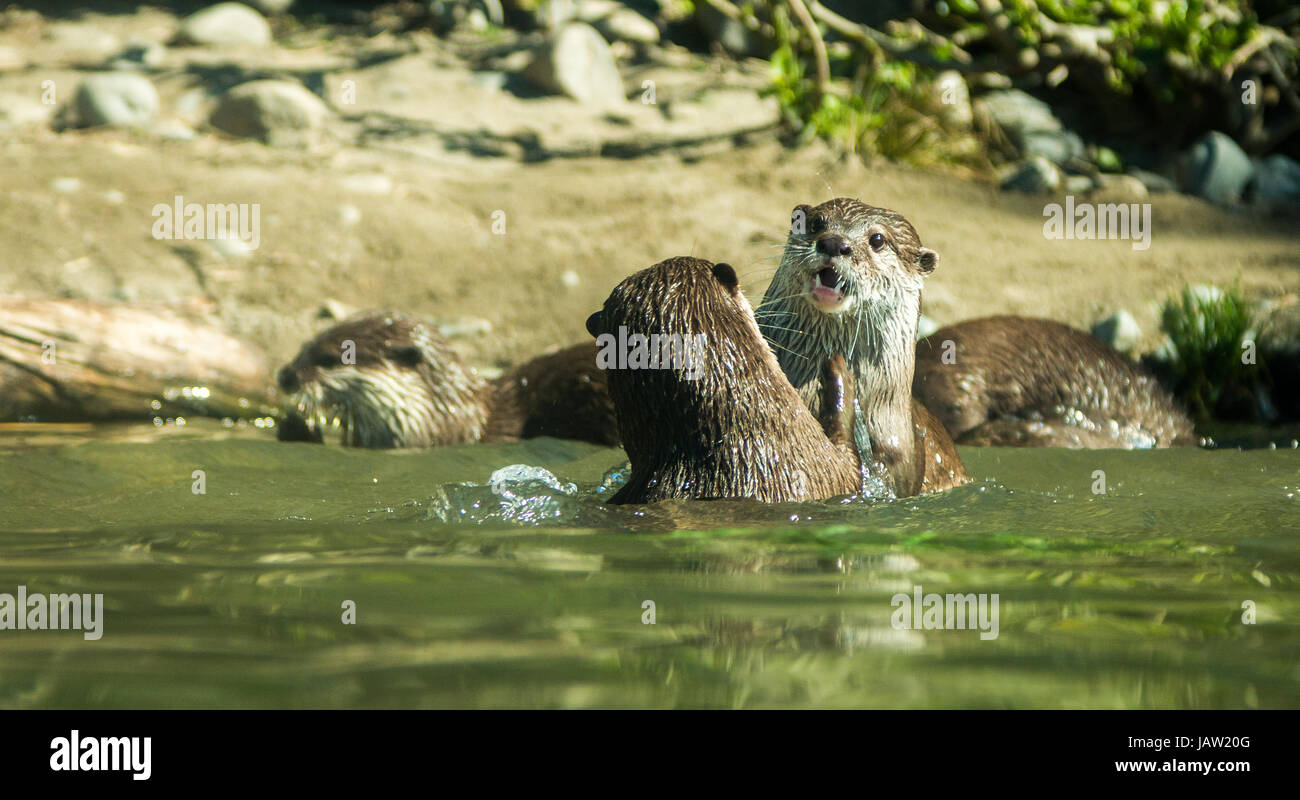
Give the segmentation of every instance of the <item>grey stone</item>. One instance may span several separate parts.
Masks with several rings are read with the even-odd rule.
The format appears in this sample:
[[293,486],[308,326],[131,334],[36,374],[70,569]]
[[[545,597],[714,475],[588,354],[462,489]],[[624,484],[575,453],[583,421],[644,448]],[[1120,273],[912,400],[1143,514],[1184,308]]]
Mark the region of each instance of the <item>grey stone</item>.
[[710,40],[716,41],[729,52],[738,56],[765,57],[772,51],[772,45],[759,31],[751,29],[742,20],[732,17],[712,6],[705,0],[699,0],[695,4],[695,20],[697,25]]
[[1177,184],[1172,180],[1162,175],[1153,172],[1137,169],[1131,169],[1128,174],[1141,182],[1149,193],[1170,193],[1178,191]]
[[652,44],[658,42],[660,38],[659,30],[653,21],[629,9],[617,8],[612,13],[599,19],[594,22],[595,27],[608,41],[622,41],[646,44]]
[[1119,351],[1125,353],[1131,353],[1140,345],[1142,338],[1142,331],[1136,320],[1128,310],[1121,309],[1093,325],[1091,331],[1094,336]]
[[1267,208],[1273,208],[1300,205],[1300,163],[1281,154],[1276,154],[1257,161],[1247,192],[1252,204]]
[[978,98],[975,105],[1003,130],[1017,147],[1023,146],[1025,135],[1030,133],[1055,132],[1063,130],[1063,126],[1048,104],[1020,90],[1010,89],[990,92]]
[[1062,174],[1055,164],[1041,156],[1034,156],[1003,171],[1001,188],[1029,193],[1043,193],[1055,191],[1062,185]]
[[209,45],[265,45],[271,42],[270,28],[264,17],[256,10],[242,3],[223,2],[203,9],[182,20],[178,34],[181,40],[192,44]]
[[1058,165],[1063,165],[1073,160],[1082,158],[1085,151],[1084,145],[1080,137],[1072,131],[1032,131],[1024,134],[1019,145],[1023,156],[1042,156]]
[[552,36],[536,53],[533,60],[523,72],[525,78],[538,87],[568,96],[584,103],[609,106],[620,105],[625,101],[623,82],[607,43],[595,29],[585,23],[575,22],[565,26]]
[[319,98],[300,84],[294,82],[277,80],[258,80],[234,86],[221,97],[209,120],[212,126],[224,132],[235,136],[258,139],[273,146],[298,146],[312,144],[318,141],[325,121],[330,115],[329,110]]
[[105,125],[135,127],[146,125],[153,120],[159,109],[159,96],[153,84],[146,78],[137,74],[125,72],[111,72],[91,75],[80,84],[73,100],[75,124],[85,127]]
[[1240,201],[1243,192],[1255,169],[1249,158],[1232,138],[1220,132],[1214,131],[1209,133],[1193,145],[1186,155],[1187,180],[1185,186],[1188,191],[1211,202],[1219,204],[1234,204]]

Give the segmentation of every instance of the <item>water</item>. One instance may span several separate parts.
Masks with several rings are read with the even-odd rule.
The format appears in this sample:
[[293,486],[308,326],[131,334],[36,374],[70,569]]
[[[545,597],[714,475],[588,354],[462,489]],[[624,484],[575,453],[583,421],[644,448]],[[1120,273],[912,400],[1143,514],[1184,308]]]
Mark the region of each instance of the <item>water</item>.
[[[0,631],[0,707],[248,708],[599,707],[841,707],[1292,708],[1300,706],[1300,450],[1124,452],[966,449],[962,453],[977,483],[947,494],[875,507],[838,504],[671,503],[639,512],[603,506],[597,486],[622,452],[551,440],[417,452],[371,452],[269,441],[265,431],[192,423],[184,428],[3,425],[0,434],[0,592],[91,592],[105,595],[103,637],[86,642],[79,631]],[[896,630],[891,597],[923,592],[999,595],[998,637],[983,641],[976,630]],[[532,484],[490,479],[496,469],[515,464],[545,468]],[[345,600],[355,604],[355,624],[343,624]],[[1254,603],[1255,624],[1242,623],[1245,601]],[[655,624],[645,624],[645,601],[654,601]],[[1105,473],[1106,495],[1095,495],[1099,470]],[[207,493],[192,493],[200,469]]]

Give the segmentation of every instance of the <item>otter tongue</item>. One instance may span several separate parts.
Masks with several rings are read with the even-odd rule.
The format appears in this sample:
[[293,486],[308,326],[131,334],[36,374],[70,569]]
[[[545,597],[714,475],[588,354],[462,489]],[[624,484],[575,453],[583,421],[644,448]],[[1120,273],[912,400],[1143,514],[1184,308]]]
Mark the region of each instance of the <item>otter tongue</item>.
[[827,267],[818,272],[818,278],[820,283],[824,286],[831,288],[835,288],[838,284],[840,280],[839,274],[831,267]]

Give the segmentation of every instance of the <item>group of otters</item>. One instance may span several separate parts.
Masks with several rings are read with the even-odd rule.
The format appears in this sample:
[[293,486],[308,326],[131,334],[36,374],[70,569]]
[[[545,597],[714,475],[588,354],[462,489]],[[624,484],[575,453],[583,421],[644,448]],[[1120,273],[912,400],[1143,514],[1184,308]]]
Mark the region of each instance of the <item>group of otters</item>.
[[[840,198],[795,209],[782,260],[757,312],[745,297],[732,266],[689,257],[671,258],[625,278],[586,323],[590,335],[688,337],[705,344],[704,356],[688,369],[601,369],[594,340],[536,358],[489,383],[460,361],[432,325],[397,313],[371,313],[344,321],[311,340],[277,378],[297,408],[280,427],[280,439],[321,441],[331,427],[339,430],[343,444],[367,447],[426,447],[549,436],[625,447],[631,475],[610,502],[639,504],[668,499],[750,498],[769,503],[861,496],[898,498],[943,491],[971,481],[953,443],[1008,446],[1159,447],[1197,443],[1191,421],[1169,393],[1135,364],[1095,337],[1050,320],[1004,316],[962,322],[917,341],[923,282],[936,269],[938,253],[923,246],[911,222],[894,211]],[[344,365],[339,352],[351,340],[355,359]]]

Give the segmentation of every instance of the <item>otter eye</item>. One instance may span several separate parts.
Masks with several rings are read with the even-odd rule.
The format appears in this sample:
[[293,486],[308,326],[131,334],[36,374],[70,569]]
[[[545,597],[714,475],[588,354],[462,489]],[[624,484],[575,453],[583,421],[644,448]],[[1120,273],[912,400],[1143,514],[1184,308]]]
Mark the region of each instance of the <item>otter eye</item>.
[[819,214],[814,214],[809,221],[809,232],[812,234],[818,234],[825,230],[826,225],[825,218]]
[[420,349],[415,346],[398,346],[390,349],[390,358],[395,362],[402,365],[411,367],[416,366],[422,361],[422,355]]
[[880,250],[883,246],[885,241],[884,236],[880,233],[874,233],[869,236],[868,241],[873,250]]

